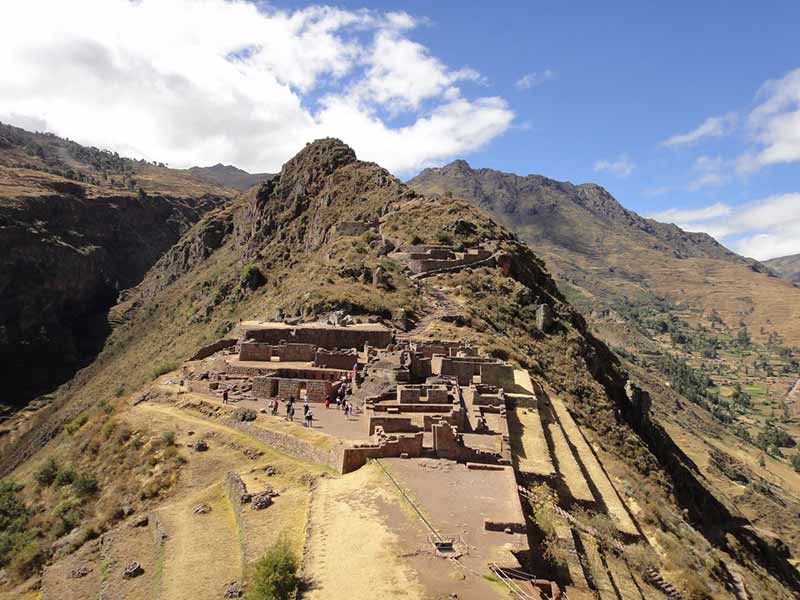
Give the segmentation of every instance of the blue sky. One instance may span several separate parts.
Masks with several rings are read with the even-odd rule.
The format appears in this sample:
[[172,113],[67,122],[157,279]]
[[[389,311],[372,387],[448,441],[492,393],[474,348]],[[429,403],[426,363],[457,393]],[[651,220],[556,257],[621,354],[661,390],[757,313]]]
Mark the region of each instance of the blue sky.
[[227,162],[252,170],[274,170],[311,138],[334,134],[354,146],[360,157],[378,161],[405,179],[422,169],[465,157],[471,165],[525,174],[536,173],[576,183],[594,181],[608,188],[627,208],[693,229],[707,231],[739,252],[760,258],[800,252],[800,48],[797,38],[800,2],[506,2],[490,5],[474,2],[339,2],[329,7],[298,2],[252,3],[217,0],[92,0],[70,5],[52,0],[9,0],[0,6],[0,21],[20,23],[0,43],[0,121],[52,131],[83,142],[179,166]]

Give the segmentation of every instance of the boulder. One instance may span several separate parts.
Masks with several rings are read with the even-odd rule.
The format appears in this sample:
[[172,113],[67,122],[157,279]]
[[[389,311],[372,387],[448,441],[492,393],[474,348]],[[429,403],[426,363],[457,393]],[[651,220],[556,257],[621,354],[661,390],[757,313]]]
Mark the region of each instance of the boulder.
[[268,507],[273,503],[272,499],[273,493],[270,491],[265,491],[252,496],[251,503],[253,510],[260,510],[264,509]]
[[75,579],[84,577],[92,570],[88,567],[84,565],[78,567],[71,570],[68,577]]
[[142,575],[144,571],[139,563],[134,561],[127,564],[123,570],[122,574],[123,578],[129,579]]
[[206,514],[210,512],[211,512],[211,507],[206,503],[202,503],[200,504],[195,506],[193,510],[194,515],[195,514]]
[[143,514],[136,517],[130,522],[130,526],[134,528],[141,527],[146,527],[149,523],[149,518],[147,514]]

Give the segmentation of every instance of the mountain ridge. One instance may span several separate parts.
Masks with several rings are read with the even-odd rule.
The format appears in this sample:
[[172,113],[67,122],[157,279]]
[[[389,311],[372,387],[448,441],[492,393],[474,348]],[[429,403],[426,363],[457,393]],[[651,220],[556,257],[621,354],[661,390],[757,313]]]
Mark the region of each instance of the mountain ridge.
[[787,280],[796,285],[800,285],[800,253],[791,255],[769,259],[762,262],[768,267],[772,269],[782,277]]
[[225,165],[220,162],[212,166],[206,167],[193,166],[186,171],[197,177],[223,186],[233,188],[243,192],[261,183],[266,180],[273,178],[276,174],[268,173],[258,173],[252,174],[233,165]]

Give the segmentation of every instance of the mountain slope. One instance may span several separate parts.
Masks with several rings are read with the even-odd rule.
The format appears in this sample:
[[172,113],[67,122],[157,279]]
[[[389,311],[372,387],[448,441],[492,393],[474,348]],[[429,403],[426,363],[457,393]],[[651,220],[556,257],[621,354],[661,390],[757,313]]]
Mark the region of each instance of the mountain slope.
[[[770,536],[756,529],[674,441],[661,418],[672,409],[666,401],[650,416],[644,397],[631,391],[624,367],[611,351],[589,333],[583,317],[564,298],[532,250],[476,207],[455,199],[423,198],[376,164],[359,162],[352,150],[338,140],[320,140],[308,145],[284,166],[279,176],[207,214],[155,263],[141,282],[111,311],[120,322],[97,359],[30,419],[17,421],[0,440],[0,472],[27,484],[21,493],[41,514],[50,514],[49,493],[30,484],[31,473],[47,453],[58,449],[61,461],[76,461],[99,474],[95,496],[74,508],[103,532],[122,518],[105,509],[110,504],[130,501],[146,510],[162,500],[158,493],[138,495],[160,474],[158,438],[138,421],[136,439],[150,440],[138,447],[128,442],[132,428],[126,424],[126,411],[168,386],[146,387],[156,375],[170,371],[192,355],[197,347],[225,335],[243,319],[267,319],[279,312],[308,321],[322,319],[335,310],[344,310],[357,320],[382,320],[400,330],[414,329],[415,336],[468,341],[488,354],[507,359],[526,369],[564,401],[591,444],[591,449],[620,487],[672,579],[696,597],[734,597],[727,564],[738,565],[753,597],[790,598],[800,584],[800,576],[788,561],[789,551]],[[400,245],[451,244],[457,247],[490,249],[493,262],[420,279],[388,254]],[[137,452],[155,448],[151,463],[137,475],[143,480],[132,486],[122,475],[106,474],[102,463],[121,464],[141,460]],[[63,532],[42,528],[35,543],[38,560],[50,560],[51,544]],[[339,228],[344,222],[377,223],[378,229],[352,235]],[[547,332],[537,325],[537,313],[544,305],[556,320]],[[674,409],[711,421],[699,407]],[[458,318],[435,310],[441,304],[459,312]],[[128,438],[117,437],[115,427],[128,427]],[[732,436],[723,430],[717,435],[727,441]],[[681,401],[665,392],[673,406]]]
[[160,166],[127,159],[47,134],[37,134],[0,124],[0,361],[16,375],[6,383],[1,404],[20,405],[66,381],[97,353],[109,330],[105,314],[122,290],[137,284],[152,265],[204,213],[228,201],[236,192]]
[[800,284],[800,254],[796,254],[788,256],[775,258],[763,261],[764,264],[775,271],[782,277],[795,284]]
[[188,169],[189,173],[198,178],[218,184],[225,187],[237,189],[241,191],[245,191],[275,176],[274,174],[266,173],[251,174],[232,165],[224,165],[220,163],[210,167],[192,167]]
[[643,218],[624,208],[605,190],[594,184],[575,185],[554,181],[538,175],[521,176],[484,169],[471,169],[465,161],[456,161],[442,168],[427,169],[409,182],[410,187],[427,194],[449,194],[466,199],[485,209],[513,230],[543,257],[558,279],[576,288],[580,292],[613,307],[628,299],[639,297],[665,297],[697,309],[704,315],[715,311],[729,324],[744,321],[756,337],[775,331],[791,343],[800,344],[800,292],[772,277],[761,264],[733,254],[706,234],[685,232],[676,226]]

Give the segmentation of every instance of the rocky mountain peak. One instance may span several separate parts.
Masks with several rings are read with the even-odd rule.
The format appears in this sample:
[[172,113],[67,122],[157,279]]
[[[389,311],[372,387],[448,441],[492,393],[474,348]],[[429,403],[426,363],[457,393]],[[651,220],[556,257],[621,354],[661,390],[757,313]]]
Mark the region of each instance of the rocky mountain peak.
[[283,166],[280,173],[281,180],[294,178],[300,173],[315,174],[327,176],[340,167],[357,161],[355,151],[341,140],[334,138],[322,138],[309,143]]

